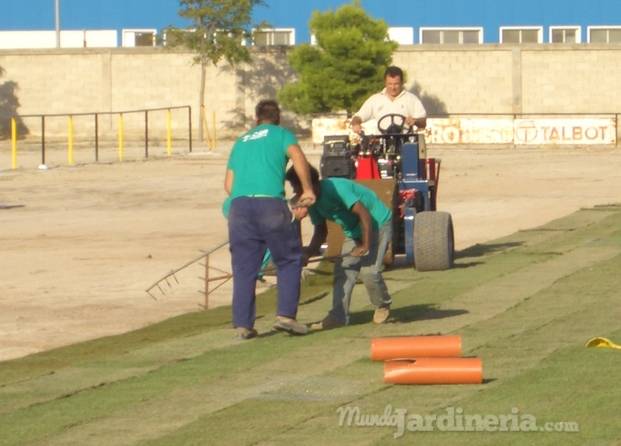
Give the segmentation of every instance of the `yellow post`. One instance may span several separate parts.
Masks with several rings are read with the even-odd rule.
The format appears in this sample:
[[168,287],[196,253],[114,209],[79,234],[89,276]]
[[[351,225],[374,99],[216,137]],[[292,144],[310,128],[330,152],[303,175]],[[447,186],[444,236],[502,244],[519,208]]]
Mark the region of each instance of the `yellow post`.
[[121,162],[123,159],[123,115],[121,112],[119,115],[119,161]]
[[16,169],[17,167],[17,131],[16,120],[13,116],[13,118],[11,118],[11,130],[12,152],[12,169]]
[[71,114],[68,118],[68,159],[69,165],[72,165],[74,161],[73,158],[73,120]]
[[212,117],[213,135],[213,141],[212,146],[215,150],[216,146],[216,139],[217,141],[216,134],[216,111],[212,112]]
[[171,111],[169,108],[167,111],[167,147],[168,151],[167,152],[169,156],[172,154],[171,130]]
[[205,130],[207,138],[207,145],[209,150],[213,149],[212,148],[212,143],[208,124],[206,116],[205,107],[201,105],[201,113],[202,117],[203,127]]

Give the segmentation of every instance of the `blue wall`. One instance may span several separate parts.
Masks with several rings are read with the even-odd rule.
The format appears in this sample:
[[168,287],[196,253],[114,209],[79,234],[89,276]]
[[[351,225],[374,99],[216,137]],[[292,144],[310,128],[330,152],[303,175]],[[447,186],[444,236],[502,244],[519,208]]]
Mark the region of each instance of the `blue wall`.
[[[415,42],[418,38],[418,28],[422,26],[483,26],[485,43],[498,43],[498,26],[544,26],[544,40],[547,41],[548,27],[552,25],[582,25],[582,41],[586,41],[586,26],[591,25],[621,25],[621,0],[593,0],[589,2],[574,0],[395,0],[389,2],[372,0],[361,0],[362,7],[374,18],[382,18],[391,26],[409,26],[415,28]],[[88,29],[116,29],[131,28],[155,28],[159,30],[171,24],[182,27],[190,24],[178,18],[179,0],[60,0],[61,12],[61,29],[75,30]],[[255,23],[264,20],[279,28],[296,28],[296,43],[309,42],[308,24],[313,10],[326,11],[350,2],[339,0],[265,0],[269,7],[256,7],[254,17]],[[0,0],[0,30],[51,30],[55,29],[54,0]]]

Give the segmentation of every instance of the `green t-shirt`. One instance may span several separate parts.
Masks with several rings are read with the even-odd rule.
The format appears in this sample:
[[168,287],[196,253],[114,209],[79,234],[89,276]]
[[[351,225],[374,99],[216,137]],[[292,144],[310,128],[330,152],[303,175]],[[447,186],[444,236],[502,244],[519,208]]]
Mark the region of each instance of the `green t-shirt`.
[[392,212],[373,191],[348,179],[340,178],[327,178],[320,181],[321,193],[316,203],[308,208],[313,225],[318,225],[328,220],[338,223],[343,229],[345,235],[351,238],[359,238],[363,235],[359,217],[350,210],[355,203],[359,201],[367,208],[371,216],[374,231],[391,220]]
[[286,167],[289,159],[287,155],[288,146],[299,144],[294,134],[285,128],[269,124],[262,124],[240,137],[233,146],[227,165],[227,170],[232,170],[234,175],[232,190],[230,195],[231,199],[241,196],[257,196],[285,198],[284,184]]

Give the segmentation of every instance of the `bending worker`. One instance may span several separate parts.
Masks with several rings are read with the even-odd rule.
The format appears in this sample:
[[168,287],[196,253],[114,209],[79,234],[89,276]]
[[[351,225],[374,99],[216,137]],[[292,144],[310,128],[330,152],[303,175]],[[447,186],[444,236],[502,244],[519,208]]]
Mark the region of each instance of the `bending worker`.
[[[381,324],[387,321],[392,301],[381,273],[385,253],[392,238],[392,212],[373,191],[348,179],[340,178],[325,178],[320,181],[318,171],[311,165],[310,172],[314,193],[318,200],[308,208],[308,213],[314,226],[314,233],[307,249],[303,254],[302,263],[306,265],[310,256],[318,254],[321,246],[325,242],[328,230],[326,220],[334,221],[341,226],[346,236],[341,252],[343,256],[336,261],[334,269],[333,296],[333,306],[328,315],[321,321],[310,326],[313,329],[328,329],[349,325],[349,307],[352,292],[358,276],[363,281],[375,310],[373,322]],[[288,169],[286,176],[296,194],[302,194],[303,186],[295,169]]]
[[426,128],[426,112],[422,103],[418,97],[412,93],[403,89],[403,72],[399,67],[391,66],[386,69],[384,76],[384,83],[385,87],[381,92],[374,94],[367,99],[362,106],[359,111],[355,113],[351,121],[352,132],[361,133],[361,124],[372,119],[378,120],[383,116],[390,114],[397,114],[405,117],[405,124],[408,126],[415,126],[419,129]]

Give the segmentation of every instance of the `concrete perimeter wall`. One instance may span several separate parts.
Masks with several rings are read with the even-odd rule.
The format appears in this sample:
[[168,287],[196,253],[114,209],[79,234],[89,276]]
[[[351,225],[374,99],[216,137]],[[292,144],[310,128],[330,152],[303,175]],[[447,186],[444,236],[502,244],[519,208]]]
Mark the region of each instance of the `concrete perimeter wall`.
[[[621,111],[621,45],[487,45],[404,45],[394,53],[393,61],[407,72],[406,87],[420,95],[430,116],[452,114],[611,114]],[[17,111],[32,138],[40,136],[40,118],[24,117],[28,115],[70,114],[124,111],[192,105],[194,135],[198,135],[201,119],[199,107],[200,68],[192,63],[192,52],[167,51],[162,48],[91,48],[84,49],[0,50],[0,117]],[[215,111],[217,138],[232,138],[252,125],[253,108],[258,99],[275,97],[284,84],[295,81],[295,74],[286,62],[289,47],[253,48],[253,62],[233,68],[225,64],[208,68],[205,101],[209,125]],[[128,139],[144,137],[144,114],[125,114],[124,133]],[[166,112],[154,112],[149,115],[149,134],[160,138],[166,135]],[[46,118],[46,137],[63,137],[67,132],[66,117]],[[309,135],[311,117],[299,117],[289,112],[283,123],[303,135]],[[172,111],[173,138],[187,137],[187,112]],[[93,117],[76,117],[74,124],[76,136],[93,133]],[[112,115],[102,119],[99,132],[113,136],[118,129],[118,117]]]

